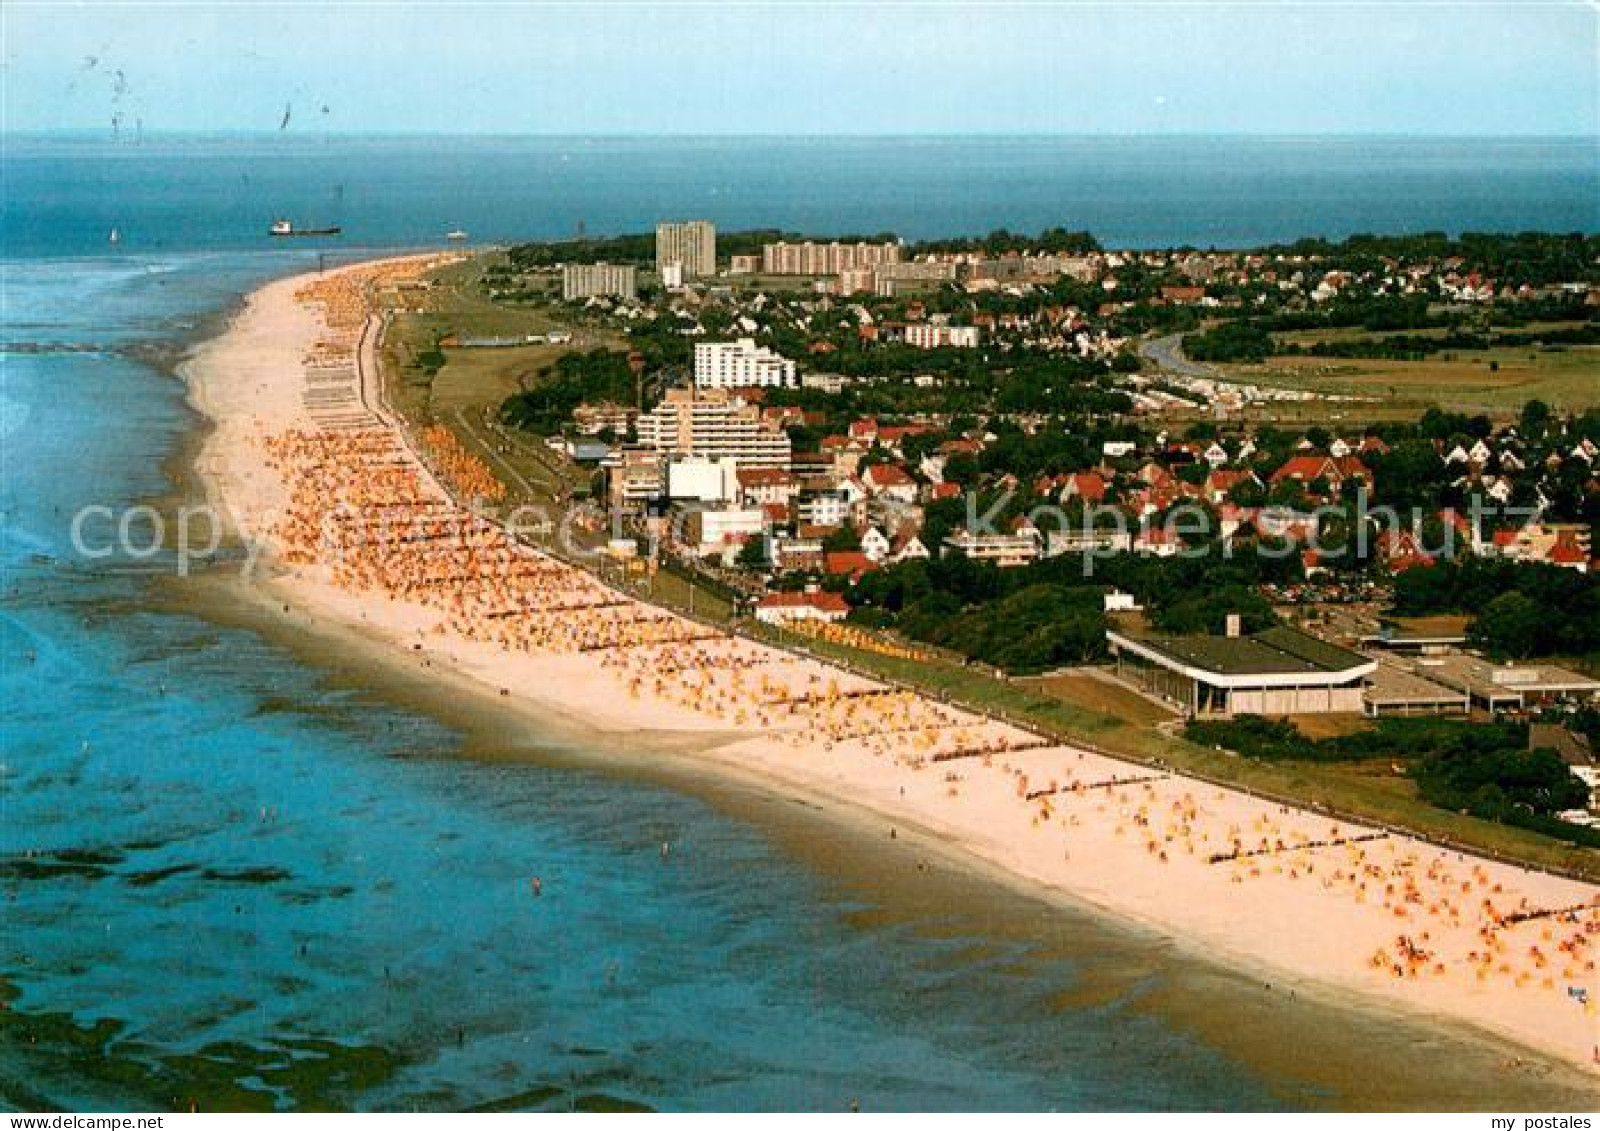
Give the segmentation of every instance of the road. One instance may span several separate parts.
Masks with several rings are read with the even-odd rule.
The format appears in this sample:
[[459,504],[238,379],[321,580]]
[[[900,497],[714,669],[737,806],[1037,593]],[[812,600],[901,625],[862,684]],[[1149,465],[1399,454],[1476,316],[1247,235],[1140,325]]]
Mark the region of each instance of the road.
[[1156,365],[1161,371],[1187,377],[1216,379],[1222,376],[1210,367],[1190,360],[1183,353],[1181,346],[1183,334],[1175,333],[1141,343],[1139,347],[1140,356]]

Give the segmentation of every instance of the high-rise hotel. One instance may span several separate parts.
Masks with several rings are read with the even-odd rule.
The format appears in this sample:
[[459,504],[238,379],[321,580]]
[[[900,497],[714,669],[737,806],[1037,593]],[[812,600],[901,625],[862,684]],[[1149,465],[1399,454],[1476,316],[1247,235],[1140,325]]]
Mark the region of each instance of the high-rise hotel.
[[716,235],[714,225],[708,221],[659,222],[656,229],[656,267],[659,273],[671,263],[682,263],[685,278],[714,276],[716,269]]

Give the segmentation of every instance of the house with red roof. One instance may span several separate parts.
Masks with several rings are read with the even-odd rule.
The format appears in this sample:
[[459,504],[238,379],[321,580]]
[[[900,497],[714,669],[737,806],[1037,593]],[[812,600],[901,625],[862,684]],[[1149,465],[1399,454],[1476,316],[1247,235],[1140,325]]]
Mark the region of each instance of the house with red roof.
[[851,422],[848,429],[848,435],[850,439],[870,445],[877,441],[879,433],[879,427],[877,421],[871,417]]
[[802,592],[782,592],[769,594],[758,600],[754,608],[755,618],[763,623],[774,624],[792,620],[813,620],[831,623],[842,621],[847,617],[850,607],[843,597],[836,593],[809,589]]
[[1399,529],[1391,529],[1384,532],[1379,543],[1379,553],[1386,567],[1394,574],[1413,568],[1434,566],[1436,558],[1423,550],[1414,531]]
[[863,551],[829,551],[824,554],[824,571],[831,576],[845,576],[853,583],[866,573],[878,568],[878,564],[871,560]]
[[928,560],[931,556],[930,552],[918,535],[916,530],[908,525],[901,528],[894,537],[889,560],[894,563],[916,560]]
[[1211,503],[1220,505],[1231,498],[1234,491],[1242,485],[1249,484],[1264,490],[1264,485],[1254,471],[1247,469],[1219,469],[1211,472],[1207,477],[1203,486],[1204,495]]
[[1168,557],[1176,555],[1183,547],[1182,541],[1176,533],[1162,524],[1143,528],[1133,539],[1132,548],[1134,553],[1159,557]]
[[1576,531],[1568,529],[1558,531],[1554,545],[1550,549],[1547,559],[1551,564],[1587,573],[1590,565],[1590,554],[1579,542]]
[[1103,503],[1107,496],[1109,487],[1105,478],[1097,472],[1089,471],[1074,473],[1066,476],[1059,497],[1063,504],[1073,498],[1079,498],[1086,506]]
[[872,465],[860,477],[874,497],[883,496],[909,504],[917,500],[919,490],[915,479],[901,466],[886,463]]
[[799,492],[799,479],[788,470],[777,468],[742,467],[737,469],[736,476],[742,504],[749,506],[788,505]]
[[1347,482],[1354,481],[1365,482],[1370,490],[1373,480],[1370,470],[1355,456],[1338,457],[1311,454],[1291,457],[1271,475],[1269,482],[1275,486],[1287,481],[1294,481],[1306,487],[1319,480],[1327,483],[1332,494],[1339,494]]

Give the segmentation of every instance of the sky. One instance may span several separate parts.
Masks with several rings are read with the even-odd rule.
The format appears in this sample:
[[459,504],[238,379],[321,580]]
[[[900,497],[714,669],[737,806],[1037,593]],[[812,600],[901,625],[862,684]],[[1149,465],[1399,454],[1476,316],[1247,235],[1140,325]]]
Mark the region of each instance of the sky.
[[1300,134],[1595,135],[1600,132],[1600,21],[1595,4],[1530,0],[1517,3],[1066,3],[638,3],[69,3],[7,0],[0,7],[0,129],[15,132],[62,129],[110,130],[113,118],[149,131],[276,131],[300,133],[601,134]]

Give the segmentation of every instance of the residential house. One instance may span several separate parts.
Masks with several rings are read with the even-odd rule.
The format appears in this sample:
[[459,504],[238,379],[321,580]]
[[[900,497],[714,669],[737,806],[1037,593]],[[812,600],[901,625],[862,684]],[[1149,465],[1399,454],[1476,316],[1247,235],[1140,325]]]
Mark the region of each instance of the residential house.
[[840,594],[811,589],[801,592],[777,592],[763,597],[756,603],[754,611],[757,620],[770,625],[795,620],[811,620],[834,623],[844,620],[849,612],[849,605]]
[[877,464],[868,468],[860,477],[873,496],[882,495],[907,504],[916,503],[919,489],[915,479],[900,466],[893,464]]

